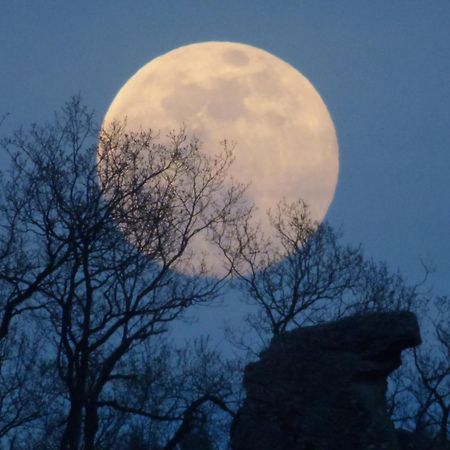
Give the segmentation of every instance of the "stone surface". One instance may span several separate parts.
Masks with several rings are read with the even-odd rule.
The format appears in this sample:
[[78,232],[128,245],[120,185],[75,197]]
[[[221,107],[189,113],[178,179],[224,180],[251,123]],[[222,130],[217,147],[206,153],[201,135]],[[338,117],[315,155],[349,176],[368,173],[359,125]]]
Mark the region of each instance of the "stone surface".
[[427,437],[403,430],[397,430],[397,436],[400,450],[446,450],[441,446],[440,446]]
[[247,366],[244,378],[246,399],[232,427],[231,441],[233,450],[400,450],[396,432],[386,413],[386,376],[401,365],[401,350],[419,345],[421,340],[416,317],[408,312],[375,313],[352,317],[321,325],[296,329],[274,339],[268,349],[261,353],[260,360]]

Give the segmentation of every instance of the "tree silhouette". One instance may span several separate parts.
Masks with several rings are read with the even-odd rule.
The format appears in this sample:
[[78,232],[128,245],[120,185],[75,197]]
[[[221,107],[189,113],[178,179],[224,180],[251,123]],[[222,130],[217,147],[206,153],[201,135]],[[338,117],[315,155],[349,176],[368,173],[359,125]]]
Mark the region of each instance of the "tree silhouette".
[[290,203],[281,200],[275,211],[268,212],[272,228],[270,237],[254,223],[250,216],[237,224],[232,233],[218,237],[218,242],[228,260],[238,288],[243,294],[244,299],[258,308],[246,318],[249,324],[266,345],[271,338],[291,328],[333,319],[358,312],[386,310],[410,309],[418,298],[418,285],[408,286],[400,274],[390,272],[385,264],[375,262],[364,257],[361,247],[344,244],[340,235],[327,223],[318,223],[312,220],[308,206],[301,200]]
[[421,348],[416,349],[408,355],[399,371],[391,382],[391,415],[394,421],[403,428],[409,430],[416,436],[427,436],[436,442],[443,448],[448,448],[450,432],[450,331],[448,319],[449,307],[449,297],[437,297],[432,304],[435,309],[433,314],[422,311],[423,327],[426,340]]
[[[159,143],[150,132],[129,133],[120,123],[99,131],[93,124],[92,116],[76,97],[57,115],[54,123],[41,127],[34,126],[29,133],[21,131],[4,143],[11,156],[11,177],[6,186],[2,208],[4,212],[2,242],[2,286],[8,293],[2,307],[5,337],[13,316],[32,310],[46,331],[48,349],[56,364],[56,374],[65,393],[68,413],[62,425],[60,449],[64,449],[95,448],[99,422],[99,409],[116,407],[108,396],[113,384],[128,377],[127,368],[119,364],[131,350],[135,350],[151,337],[166,333],[169,323],[177,318],[191,305],[211,301],[218,293],[223,279],[208,277],[207,267],[194,259],[188,245],[197,235],[211,228],[223,229],[240,219],[243,210],[238,208],[244,188],[227,184],[227,170],[232,161],[232,152],[226,148],[215,158],[208,158],[200,151],[198,140],[188,140],[183,132],[170,134],[168,145]],[[181,266],[190,268],[190,276],[182,275],[174,270]]]

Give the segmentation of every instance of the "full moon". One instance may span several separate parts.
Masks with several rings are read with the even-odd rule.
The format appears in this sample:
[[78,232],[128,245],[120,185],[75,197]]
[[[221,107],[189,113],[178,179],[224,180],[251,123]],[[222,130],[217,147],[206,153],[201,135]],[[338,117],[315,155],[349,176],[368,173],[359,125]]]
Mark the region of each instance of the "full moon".
[[[320,222],[324,219],[335,192],[339,168],[338,146],[335,129],[326,105],[312,84],[300,72],[284,61],[264,50],[240,43],[220,42],[205,42],[180,47],[154,59],[137,71],[118,92],[105,116],[103,125],[126,118],[127,128],[133,130],[152,129],[164,137],[172,130],[177,130],[184,126],[188,134],[197,136],[202,143],[202,150],[214,156],[220,149],[220,142],[224,140],[236,142],[235,160],[231,167],[231,176],[238,181],[249,185],[246,194],[256,207],[255,219],[260,222],[263,232],[272,233],[267,214],[268,209],[274,210],[280,200],[294,201],[300,198],[308,204],[313,219]],[[199,247],[206,251],[208,264],[217,275],[222,271],[216,252],[204,242]]]

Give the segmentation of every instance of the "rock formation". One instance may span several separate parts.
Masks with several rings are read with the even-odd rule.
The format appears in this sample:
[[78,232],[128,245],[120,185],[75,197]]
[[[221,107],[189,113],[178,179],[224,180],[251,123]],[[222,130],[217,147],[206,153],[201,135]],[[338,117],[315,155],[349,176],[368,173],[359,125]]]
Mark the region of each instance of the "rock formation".
[[407,312],[374,313],[346,318],[335,322],[296,329],[274,339],[268,349],[261,353],[260,360],[247,366],[244,378],[246,399],[233,425],[231,437],[233,450],[400,450],[397,434],[386,412],[386,376],[401,365],[400,353],[403,349],[416,346],[421,342],[418,324],[414,314]]

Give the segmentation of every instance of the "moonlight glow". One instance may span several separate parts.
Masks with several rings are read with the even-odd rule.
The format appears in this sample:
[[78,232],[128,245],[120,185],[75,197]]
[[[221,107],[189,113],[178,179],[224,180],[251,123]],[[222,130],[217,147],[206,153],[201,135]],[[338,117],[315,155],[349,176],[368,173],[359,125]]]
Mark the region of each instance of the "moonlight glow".
[[261,223],[263,229],[269,232],[270,228],[266,215],[268,209],[274,209],[280,199],[291,201],[301,198],[308,204],[315,220],[322,221],[334,196],[338,173],[338,148],[334,126],[327,109],[319,94],[303,75],[287,63],[265,51],[248,45],[224,42],[207,42],[180,47],[149,62],[127,81],[115,98],[105,116],[104,125],[127,117],[127,128],[138,130],[150,128],[164,136],[171,130],[177,130],[184,124],[189,135],[195,135],[201,139],[203,151],[215,154],[220,150],[220,142],[225,139],[236,143],[235,154],[236,159],[230,173],[236,180],[249,185],[247,194],[257,207],[256,217]]

